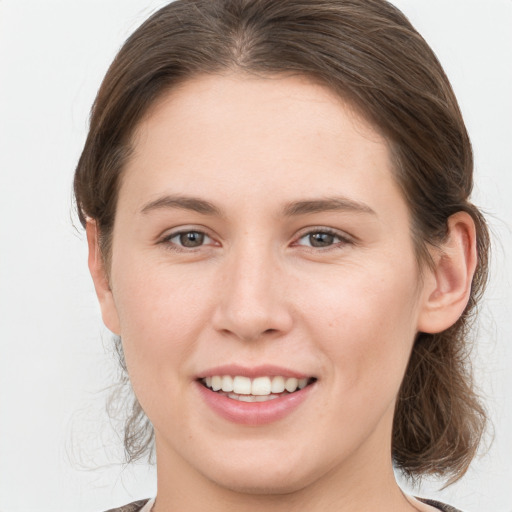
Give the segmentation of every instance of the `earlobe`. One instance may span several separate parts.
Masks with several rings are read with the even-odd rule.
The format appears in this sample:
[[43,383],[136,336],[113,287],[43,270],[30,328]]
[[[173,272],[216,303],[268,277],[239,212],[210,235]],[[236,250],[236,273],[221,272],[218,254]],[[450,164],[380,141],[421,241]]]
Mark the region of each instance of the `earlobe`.
[[99,245],[99,235],[97,225],[94,220],[88,220],[86,226],[86,230],[89,254],[88,255],[88,264],[102,313],[103,321],[107,328],[115,334],[120,335],[120,327],[118,315],[109,281],[108,274],[105,268],[104,261]]
[[418,332],[435,333],[446,330],[456,322],[463,312],[470,298],[472,280],[476,267],[477,261],[475,224],[470,215],[465,212],[459,212],[448,218],[448,232],[446,238],[440,246],[433,249],[431,254],[434,261],[434,267],[426,271],[425,281],[423,293],[424,297],[418,323]]

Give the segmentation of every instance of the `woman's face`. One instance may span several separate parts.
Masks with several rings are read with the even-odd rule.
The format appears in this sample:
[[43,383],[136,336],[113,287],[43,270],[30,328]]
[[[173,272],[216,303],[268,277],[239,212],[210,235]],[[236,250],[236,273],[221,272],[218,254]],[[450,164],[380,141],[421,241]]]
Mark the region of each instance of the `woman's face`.
[[188,82],[159,101],[138,128],[134,138],[134,152],[123,172],[114,227],[110,279],[113,300],[102,300],[105,323],[121,337],[135,394],[155,427],[159,464],[194,479],[205,479],[231,489],[259,492],[289,492],[342,473],[355,475],[390,460],[391,427],[395,401],[422,314],[426,293],[422,286],[413,245],[407,206],[393,178],[388,146],[381,135],[330,91],[299,77],[258,78],[236,75],[201,77]]

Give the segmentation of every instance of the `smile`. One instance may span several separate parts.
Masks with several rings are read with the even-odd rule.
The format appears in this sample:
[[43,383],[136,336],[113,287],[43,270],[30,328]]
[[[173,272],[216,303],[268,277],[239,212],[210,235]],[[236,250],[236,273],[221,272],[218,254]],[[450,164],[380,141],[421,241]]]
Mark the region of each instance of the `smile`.
[[304,388],[316,379],[311,378],[303,378],[299,379],[292,377],[275,376],[271,377],[267,376],[257,377],[253,379],[244,376],[216,375],[200,379],[204,386],[211,390],[228,397],[228,398],[245,402],[263,402],[279,398],[288,395]]

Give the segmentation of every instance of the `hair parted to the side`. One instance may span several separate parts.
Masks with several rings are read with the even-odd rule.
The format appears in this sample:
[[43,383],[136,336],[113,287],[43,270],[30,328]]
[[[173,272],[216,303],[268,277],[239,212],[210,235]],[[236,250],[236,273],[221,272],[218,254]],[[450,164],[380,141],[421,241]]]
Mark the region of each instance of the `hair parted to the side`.
[[[407,201],[412,217],[412,234],[420,263],[429,264],[427,247],[441,241],[446,234],[448,217],[461,210],[470,214],[476,224],[478,262],[470,300],[459,322],[441,334],[418,334],[397,402],[393,428],[392,453],[395,465],[411,478],[437,474],[454,481],[463,476],[476,452],[487,418],[473,387],[469,357],[469,324],[486,282],[489,240],[485,219],[469,201],[472,185],[473,164],[471,144],[454,94],[445,73],[431,49],[400,11],[384,0],[177,0],[155,13],[126,42],[112,64],[102,84],[92,110],[89,133],[76,170],[74,188],[80,220],[94,219],[99,227],[101,249],[108,269],[119,182],[135,128],[157,99],[177,85],[202,74],[255,73],[267,77],[285,74],[299,74],[326,85],[355,107],[387,137],[395,162],[395,177]],[[135,399],[125,430],[125,448],[128,460],[139,459],[152,449],[153,430]]]

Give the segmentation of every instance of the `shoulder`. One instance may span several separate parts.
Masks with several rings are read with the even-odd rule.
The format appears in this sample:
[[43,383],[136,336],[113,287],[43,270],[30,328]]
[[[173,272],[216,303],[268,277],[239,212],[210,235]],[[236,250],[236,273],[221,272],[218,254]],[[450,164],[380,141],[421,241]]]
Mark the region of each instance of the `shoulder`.
[[143,507],[150,501],[149,499],[145,499],[143,500],[139,500],[123,506],[116,508],[110,509],[104,512],[140,512]]
[[422,498],[416,498],[420,501],[440,510],[442,512],[461,512],[460,510],[453,507],[449,505],[433,500]]

